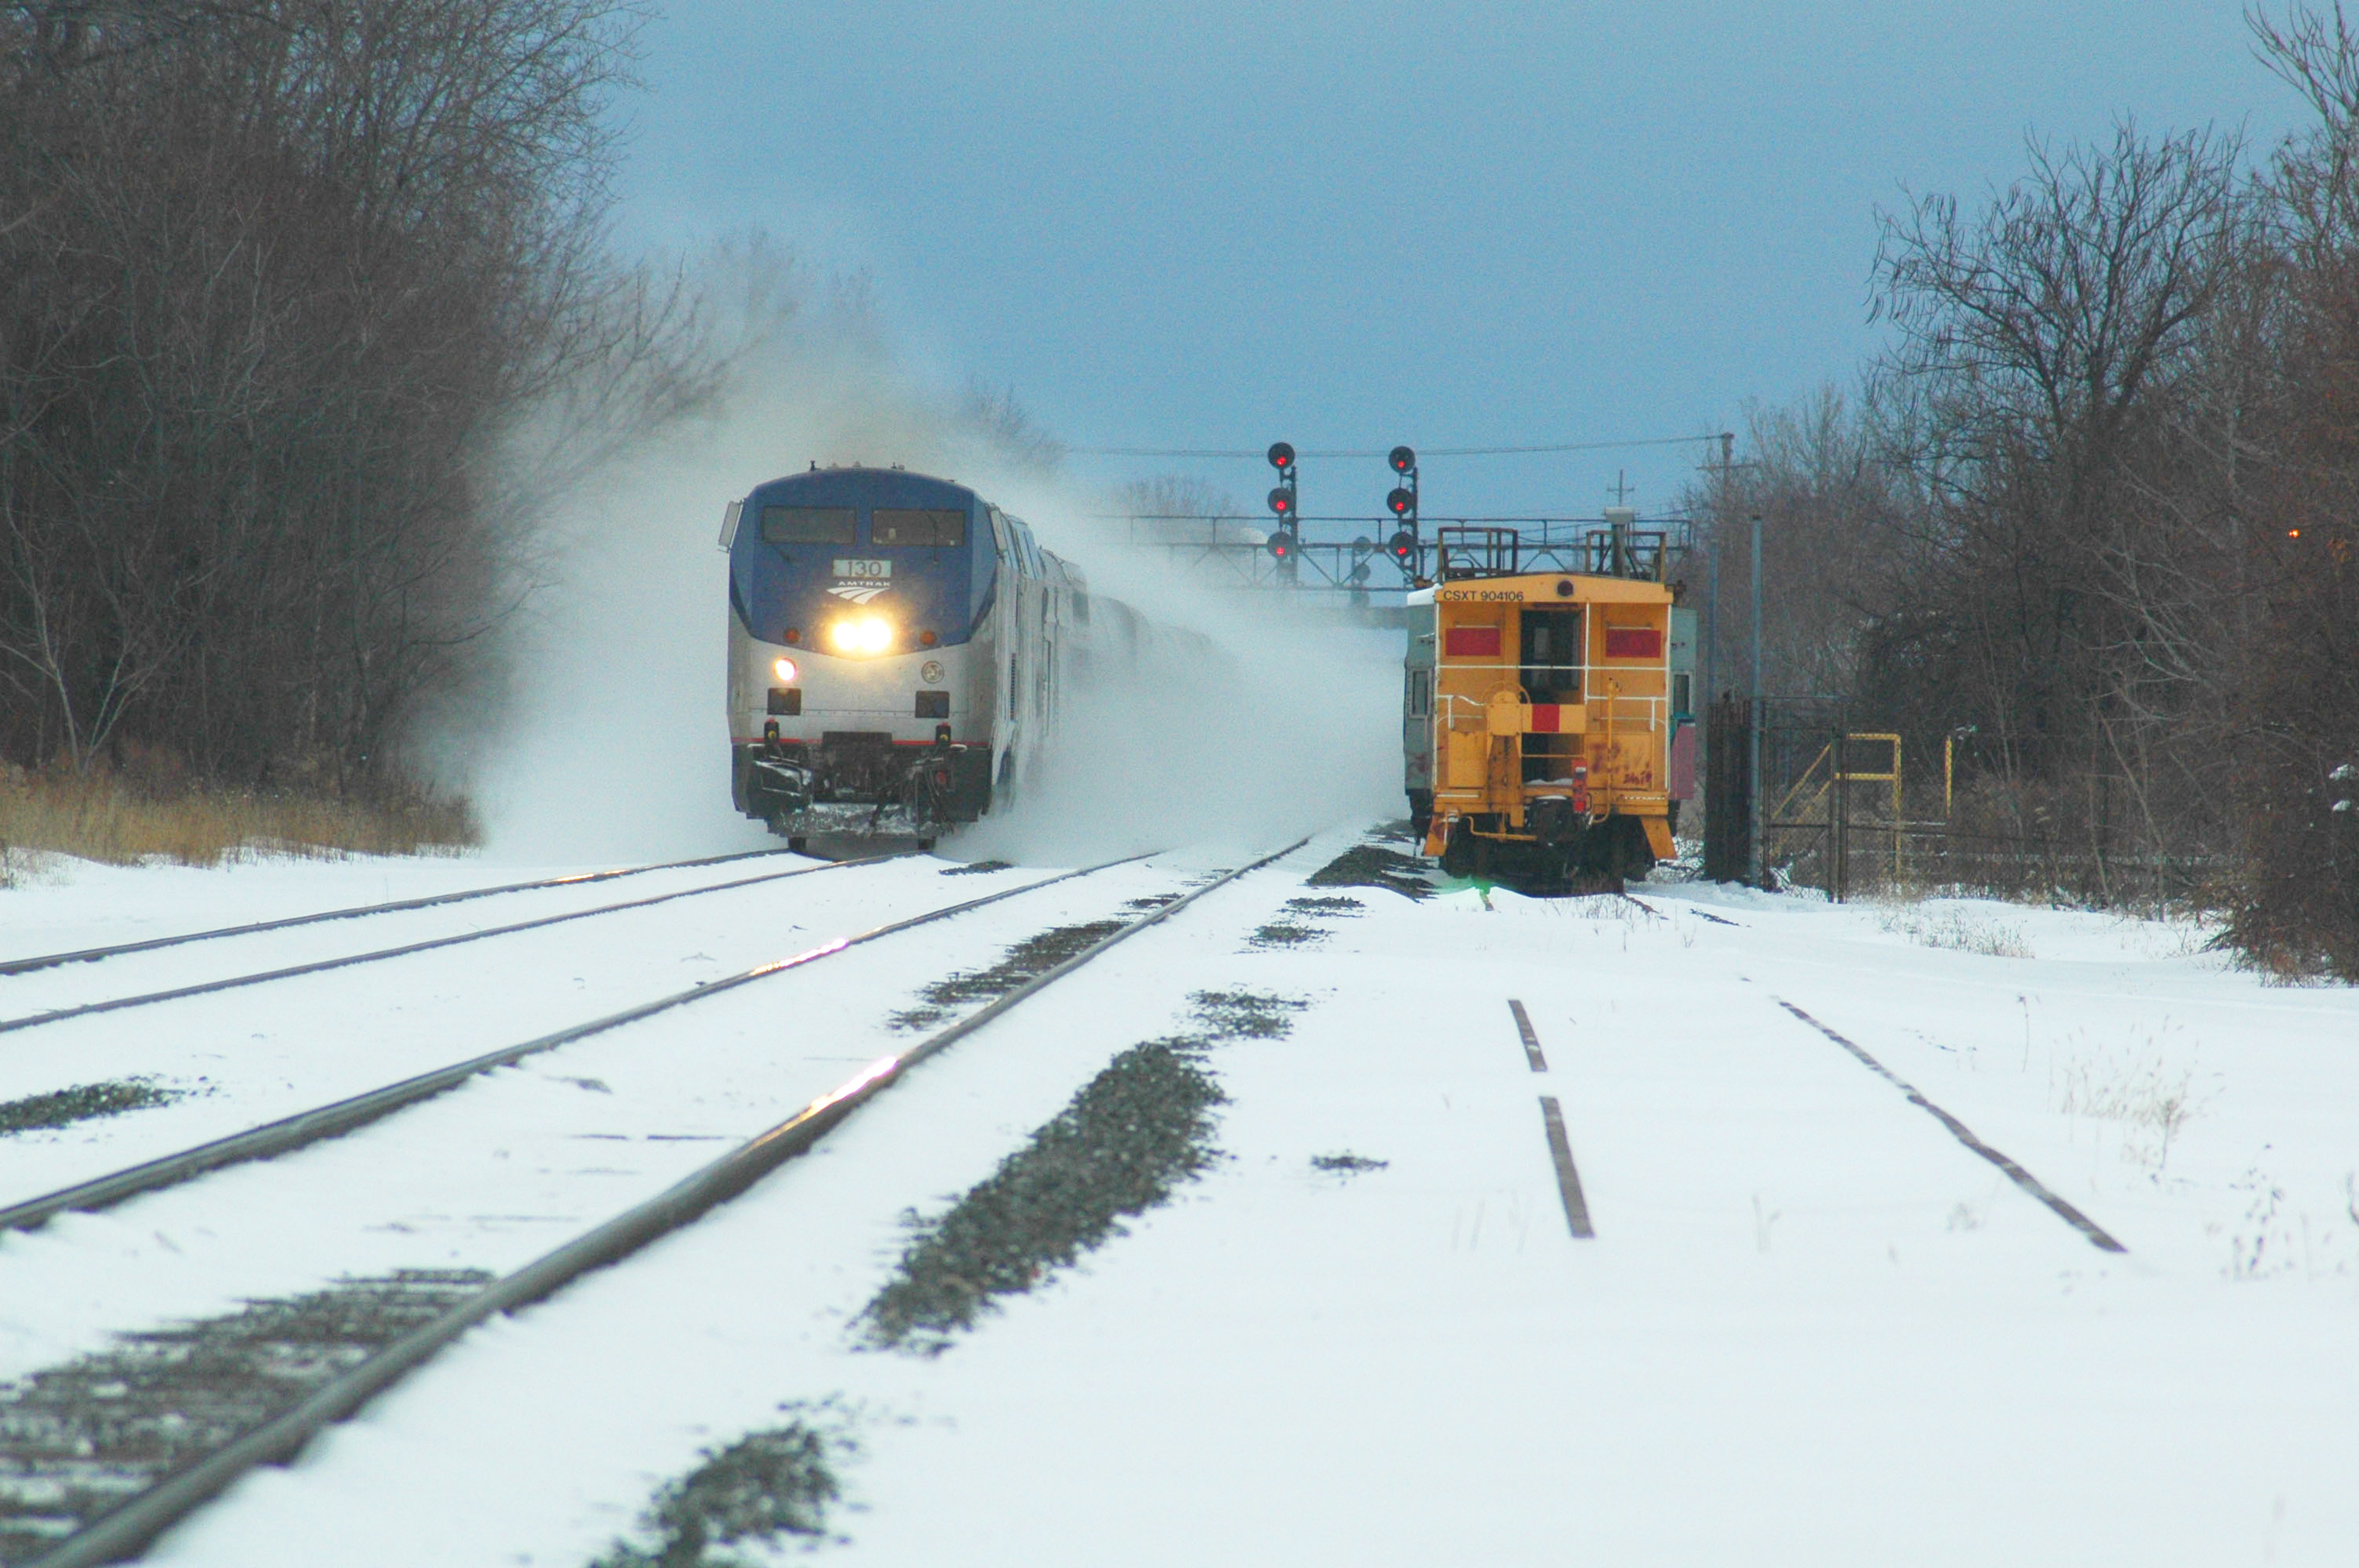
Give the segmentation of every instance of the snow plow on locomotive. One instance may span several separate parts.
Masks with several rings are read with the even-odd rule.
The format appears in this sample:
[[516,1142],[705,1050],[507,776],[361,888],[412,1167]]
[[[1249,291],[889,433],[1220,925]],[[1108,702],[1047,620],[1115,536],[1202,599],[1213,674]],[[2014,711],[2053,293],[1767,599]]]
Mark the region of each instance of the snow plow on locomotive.
[[799,847],[809,837],[905,837],[925,841],[979,819],[1036,772],[1068,687],[1093,658],[1136,661],[1159,633],[1124,604],[1093,597],[1080,569],[1038,546],[1028,526],[961,484],[895,469],[816,467],[770,482],[728,506],[720,543],[729,555],[728,709],[734,806]]
[[1409,595],[1403,726],[1406,783],[1413,828],[1450,876],[1491,878],[1538,891],[1614,888],[1672,855],[1679,804],[1694,794],[1691,611],[1676,609],[1677,589],[1661,579],[1666,557],[1659,535],[1644,549],[1625,524],[1600,534],[1567,571],[1529,569],[1565,562],[1562,546],[1532,562],[1512,529],[1442,528],[1435,584]]

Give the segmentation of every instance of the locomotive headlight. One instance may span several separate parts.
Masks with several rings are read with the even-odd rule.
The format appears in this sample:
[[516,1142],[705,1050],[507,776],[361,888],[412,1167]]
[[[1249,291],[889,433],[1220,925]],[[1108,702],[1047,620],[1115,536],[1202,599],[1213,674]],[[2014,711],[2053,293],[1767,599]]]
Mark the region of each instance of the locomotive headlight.
[[894,630],[890,622],[876,615],[836,621],[829,627],[829,636],[832,646],[839,653],[853,654],[876,654],[887,651],[893,643]]
[[777,680],[783,685],[791,685],[797,678],[799,671],[794,661],[788,658],[781,657],[774,662],[773,670]]

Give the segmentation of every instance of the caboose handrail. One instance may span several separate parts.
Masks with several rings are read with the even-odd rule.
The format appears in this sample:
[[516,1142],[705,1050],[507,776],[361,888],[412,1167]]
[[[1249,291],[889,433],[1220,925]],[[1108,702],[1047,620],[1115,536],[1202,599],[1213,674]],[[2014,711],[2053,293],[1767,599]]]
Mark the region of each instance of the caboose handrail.
[[[1636,723],[1648,730],[1665,727],[1669,715],[1668,697],[1607,693],[1601,693],[1562,706],[1579,706],[1599,710],[1610,723]],[[1486,724],[1490,696],[1437,692],[1434,697],[1436,719],[1444,720],[1444,728],[1454,728],[1462,709],[1471,711],[1473,728]],[[1518,685],[1514,687],[1526,706],[1533,706],[1526,690]],[[1626,710],[1634,704],[1640,710],[1634,715]],[[1494,692],[1510,688],[1506,684],[1494,688]]]
[[1436,579],[1448,580],[1470,577],[1516,576],[1521,554],[1520,535],[1516,528],[1462,524],[1440,526],[1436,532]]
[[[1543,670],[1579,678],[1568,681],[1562,689],[1572,690],[1577,685],[1581,695],[1568,700],[1575,704],[1593,704],[1607,701],[1668,702],[1668,697],[1647,697],[1593,690],[1593,676],[1609,678],[1630,675],[1653,675],[1663,671],[1663,666],[1646,665],[1614,665],[1568,664],[1529,665],[1519,663],[1476,664],[1449,660],[1433,666],[1438,684],[1440,676],[1490,672],[1513,677],[1500,682],[1493,690],[1512,687],[1519,690],[1527,690],[1519,677],[1525,670]],[[1436,702],[1462,700],[1482,703],[1489,699],[1436,692]]]
[[[1669,698],[1660,696],[1605,693],[1597,693],[1563,700],[1559,706],[1582,706],[1597,708],[1609,704],[1643,704],[1650,710],[1667,706]],[[1486,706],[1491,699],[1491,693],[1479,696],[1464,693],[1436,693],[1434,700],[1439,705],[1470,705],[1479,709]],[[1492,688],[1493,692],[1512,689],[1521,694],[1525,705],[1534,705],[1525,687],[1516,683],[1503,683]]]

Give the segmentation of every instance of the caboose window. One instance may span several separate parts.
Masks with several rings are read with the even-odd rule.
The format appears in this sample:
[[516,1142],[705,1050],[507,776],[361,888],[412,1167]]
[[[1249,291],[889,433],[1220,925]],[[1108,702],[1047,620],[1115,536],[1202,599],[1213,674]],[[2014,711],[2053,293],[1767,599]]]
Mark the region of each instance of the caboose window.
[[872,513],[872,543],[878,546],[892,546],[938,547],[960,547],[965,543],[966,514],[957,509],[876,509]]
[[1502,632],[1499,626],[1462,625],[1446,628],[1444,637],[1443,656],[1451,658],[1497,658],[1501,654]]
[[853,508],[807,507],[769,505],[762,508],[762,537],[766,543],[853,546],[857,544],[856,515]]

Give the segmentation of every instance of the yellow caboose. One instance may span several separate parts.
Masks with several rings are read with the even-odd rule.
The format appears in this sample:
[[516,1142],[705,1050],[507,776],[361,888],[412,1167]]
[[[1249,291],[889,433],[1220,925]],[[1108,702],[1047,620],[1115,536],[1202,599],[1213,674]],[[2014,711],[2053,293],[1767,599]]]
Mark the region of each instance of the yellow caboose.
[[[1692,793],[1692,731],[1688,714],[1690,676],[1674,655],[1688,612],[1674,611],[1675,589],[1660,580],[1660,553],[1652,578],[1633,571],[1618,532],[1608,559],[1631,575],[1516,570],[1513,541],[1474,561],[1442,548],[1442,581],[1409,595],[1404,726],[1406,781],[1414,827],[1447,873],[1555,885],[1644,874],[1658,858],[1671,857],[1678,800]],[[1482,557],[1507,569],[1483,571]]]

